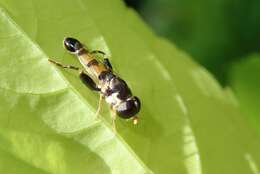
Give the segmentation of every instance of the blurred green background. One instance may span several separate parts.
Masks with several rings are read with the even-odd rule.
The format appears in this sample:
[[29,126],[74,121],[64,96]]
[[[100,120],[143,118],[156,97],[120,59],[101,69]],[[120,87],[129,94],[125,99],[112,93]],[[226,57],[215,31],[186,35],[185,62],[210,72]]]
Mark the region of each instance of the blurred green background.
[[199,63],[205,67],[216,77],[223,87],[230,86],[234,92],[239,101],[240,107],[245,116],[257,130],[260,136],[260,110],[258,106],[260,102],[260,56],[256,53],[260,52],[260,0],[220,0],[216,1],[200,0],[141,0],[125,0],[127,5],[136,9],[142,17],[154,30],[158,34],[170,40],[180,48],[188,53]]

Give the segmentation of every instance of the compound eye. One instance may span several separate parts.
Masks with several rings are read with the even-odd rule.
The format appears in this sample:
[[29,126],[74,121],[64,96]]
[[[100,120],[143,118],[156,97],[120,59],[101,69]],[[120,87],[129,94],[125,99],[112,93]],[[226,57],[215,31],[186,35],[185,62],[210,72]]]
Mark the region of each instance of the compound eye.
[[117,111],[117,115],[121,117],[122,118],[123,118],[127,119],[132,117],[136,115],[139,111],[141,106],[140,101],[137,97],[133,97],[123,102],[118,106]]
[[74,53],[82,48],[82,44],[76,39],[68,37],[64,39],[64,46],[69,52]]

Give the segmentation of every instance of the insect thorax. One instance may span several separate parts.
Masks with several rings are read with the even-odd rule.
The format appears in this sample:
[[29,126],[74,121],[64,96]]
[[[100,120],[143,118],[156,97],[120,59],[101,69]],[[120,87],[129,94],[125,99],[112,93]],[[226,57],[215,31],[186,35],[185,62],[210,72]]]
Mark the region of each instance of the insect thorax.
[[105,71],[100,74],[99,78],[102,84],[101,87],[101,91],[104,95],[107,103],[108,103],[112,106],[116,107],[119,104],[124,101],[128,98],[132,96],[132,94],[130,90],[125,81],[120,78],[109,71]]

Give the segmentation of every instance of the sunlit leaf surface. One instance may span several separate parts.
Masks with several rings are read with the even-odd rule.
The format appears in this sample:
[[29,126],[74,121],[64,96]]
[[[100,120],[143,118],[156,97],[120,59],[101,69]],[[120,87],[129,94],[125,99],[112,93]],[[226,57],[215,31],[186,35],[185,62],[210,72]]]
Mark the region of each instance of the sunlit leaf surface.
[[[12,0],[0,0],[0,128],[0,173],[11,174],[15,173],[24,174],[34,173],[51,174],[80,174],[84,173],[97,174],[115,173],[122,174],[127,173],[132,174],[151,173],[170,174],[174,173],[183,174],[247,174],[259,172],[260,156],[259,148],[260,142],[253,130],[243,119],[240,115],[237,103],[230,90],[223,90],[207,71],[193,62],[188,55],[177,49],[170,43],[154,35],[133,11],[125,7],[121,1],[115,0],[78,0],[74,1],[50,0],[28,0],[24,1]],[[130,85],[135,95],[140,96],[142,103],[142,110],[140,114],[140,124],[135,126],[130,122],[118,119],[117,124],[118,134],[113,133],[108,106],[104,105],[100,119],[94,119],[94,114],[97,107],[98,95],[88,90],[79,80],[77,73],[60,69],[48,63],[47,58],[51,57],[66,64],[80,65],[76,59],[62,48],[62,41],[65,36],[72,36],[77,38],[91,49],[98,49],[106,52],[111,58],[112,63],[116,70]]]

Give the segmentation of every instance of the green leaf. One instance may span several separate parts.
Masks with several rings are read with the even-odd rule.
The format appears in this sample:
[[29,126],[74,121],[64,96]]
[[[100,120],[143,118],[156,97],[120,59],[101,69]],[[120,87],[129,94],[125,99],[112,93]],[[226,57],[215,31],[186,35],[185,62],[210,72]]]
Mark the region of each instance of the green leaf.
[[260,111],[259,107],[260,99],[260,83],[259,79],[260,69],[260,55],[256,54],[252,54],[241,61],[237,63],[233,64],[232,68],[230,71],[230,77],[229,79],[232,87],[236,93],[238,97],[241,107],[242,110],[260,135]]
[[[129,173],[133,174],[148,173],[177,173],[182,174],[219,173],[224,174],[257,173],[259,169],[260,157],[259,147],[260,142],[251,127],[246,124],[241,116],[236,102],[231,91],[227,89],[223,90],[207,71],[195,63],[184,53],[165,40],[155,36],[133,11],[125,7],[120,1],[112,0],[88,0],[66,1],[39,0],[35,1],[0,0],[0,19],[0,100],[0,173],[58,173],[63,174],[92,173]],[[47,58],[51,57],[66,64],[80,65],[76,59],[62,48],[62,41],[65,36],[72,36],[78,38],[92,50],[97,49],[104,51],[110,56],[113,65],[121,76],[128,82],[134,94],[140,97],[142,102],[142,109],[140,115],[140,124],[135,126],[125,120],[117,119],[117,135],[112,131],[110,114],[106,103],[100,117],[95,119],[94,114],[97,107],[98,95],[87,89],[80,81],[76,73],[60,69],[48,63]]]
[[259,51],[260,20],[260,16],[259,12],[260,8],[260,0],[245,1],[221,0],[215,1],[201,0],[197,1],[191,0],[148,0],[146,1],[138,1],[139,6],[138,9],[148,23],[159,33],[175,42],[178,46],[191,54],[195,60],[196,60],[206,67],[209,71],[213,73],[222,84],[228,84],[227,78],[230,62],[238,61],[240,57],[252,52]]

